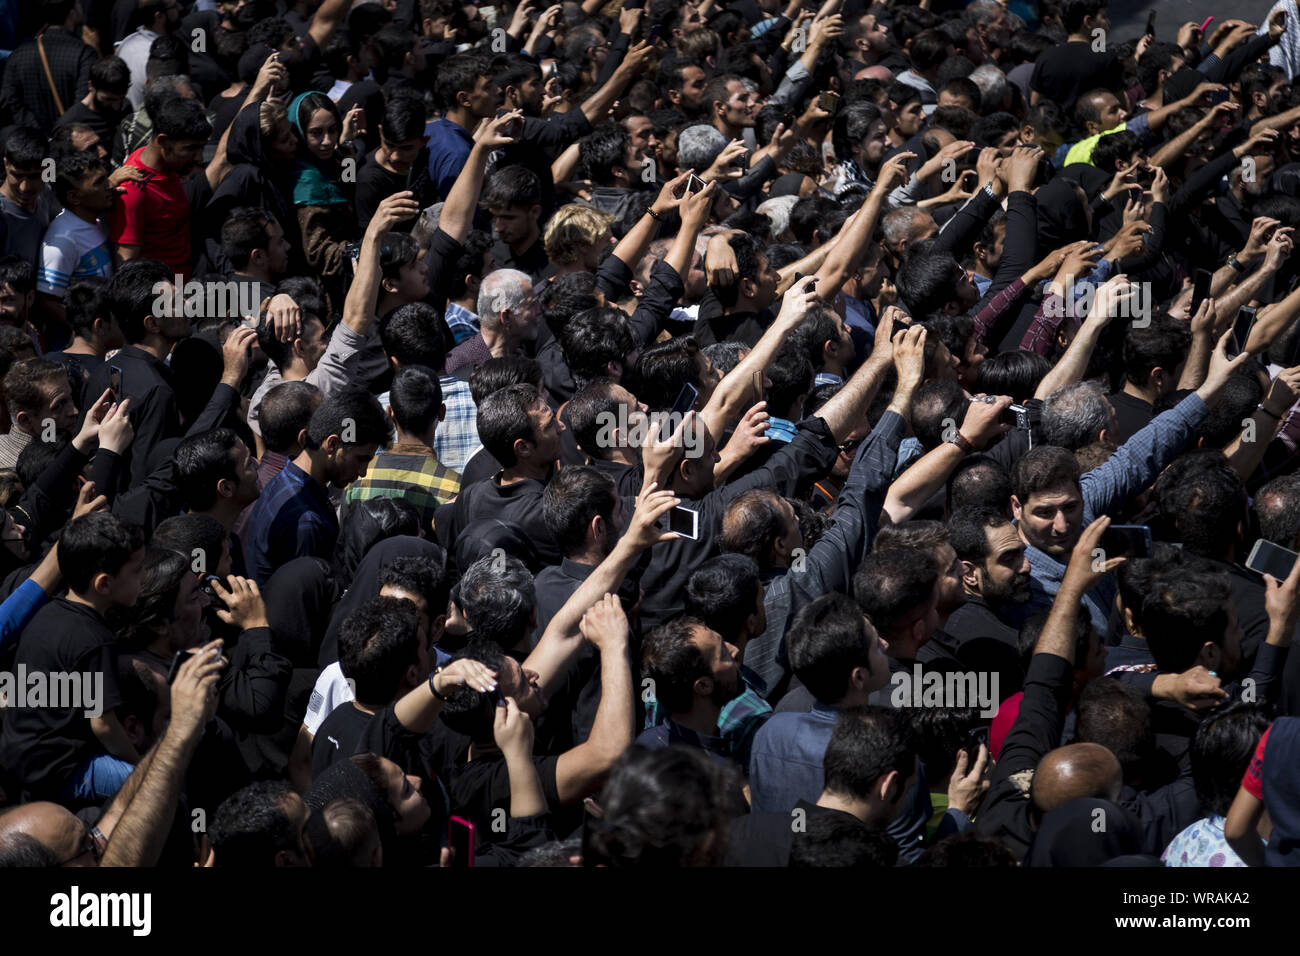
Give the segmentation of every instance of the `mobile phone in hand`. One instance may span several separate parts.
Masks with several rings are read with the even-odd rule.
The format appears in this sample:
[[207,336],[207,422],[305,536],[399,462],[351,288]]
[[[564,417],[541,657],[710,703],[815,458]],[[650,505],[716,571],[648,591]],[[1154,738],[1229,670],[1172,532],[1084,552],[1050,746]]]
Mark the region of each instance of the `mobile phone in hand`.
[[834,116],[838,111],[840,103],[840,99],[839,95],[833,92],[825,92],[819,95],[818,104],[819,109]]
[[476,832],[475,824],[459,816],[450,816],[448,824],[448,844],[453,851],[452,868],[474,867],[474,848]]
[[122,396],[122,371],[119,366],[110,365],[109,387],[113,394],[114,401],[120,401]]
[[1284,581],[1289,575],[1299,555],[1295,552],[1263,539],[1257,540],[1244,565],[1260,574],[1269,574],[1279,581]]
[[1099,544],[1107,559],[1118,557],[1135,558],[1150,558],[1153,552],[1153,541],[1150,528],[1144,525],[1111,525],[1104,533]]
[[1236,355],[1244,351],[1248,340],[1250,331],[1255,321],[1257,312],[1256,308],[1249,306],[1244,306],[1239,309],[1237,317],[1234,323],[1233,336],[1233,343]]
[[1196,269],[1194,277],[1194,290],[1189,317],[1194,317],[1199,309],[1203,301],[1209,297],[1211,287],[1212,273],[1204,269]]
[[699,515],[697,510],[682,506],[678,506],[669,511],[666,517],[667,530],[690,540],[698,540]]

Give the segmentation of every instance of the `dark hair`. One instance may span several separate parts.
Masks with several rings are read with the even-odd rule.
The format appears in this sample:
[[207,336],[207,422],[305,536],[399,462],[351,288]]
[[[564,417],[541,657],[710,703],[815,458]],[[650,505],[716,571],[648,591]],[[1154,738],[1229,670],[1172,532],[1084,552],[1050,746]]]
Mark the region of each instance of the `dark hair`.
[[263,209],[252,207],[243,207],[231,211],[221,227],[221,244],[223,253],[237,271],[246,269],[253,252],[258,249],[266,249],[269,242],[269,226],[271,218]]
[[1086,17],[1095,17],[1107,8],[1107,0],[1064,0],[1061,4],[1061,18],[1063,26],[1068,33],[1074,33],[1081,29]]
[[605,433],[609,422],[616,421],[621,403],[615,396],[613,383],[606,381],[594,381],[579,389],[567,404],[567,427],[572,433],[578,448],[593,459],[605,459],[610,452],[601,436]]
[[983,563],[991,553],[988,540],[988,530],[1010,524],[1010,520],[1003,511],[988,507],[972,506],[954,511],[948,522],[949,541],[960,559],[978,565]]
[[1023,506],[1033,494],[1052,492],[1066,486],[1077,491],[1080,478],[1078,466],[1073,455],[1067,449],[1049,445],[1040,445],[1030,450],[1016,462],[1013,477],[1013,493]]
[[66,371],[63,365],[50,359],[38,358],[29,358],[14,363],[5,374],[3,380],[3,393],[11,415],[19,411],[34,413],[47,401],[43,387],[53,383],[57,386],[67,382]]
[[971,832],[953,834],[930,846],[922,855],[916,865],[923,867],[969,868],[1017,867],[1019,863],[1014,854],[998,840]]
[[873,706],[840,711],[823,758],[824,790],[863,801],[869,800],[875,782],[892,771],[897,771],[901,787],[916,772],[917,740],[907,713],[901,710]]
[[172,516],[162,521],[154,531],[149,543],[150,548],[161,548],[173,551],[185,557],[191,569],[213,574],[221,562],[221,557],[230,539],[228,532],[218,520],[208,515],[187,513]]
[[[984,147],[997,146],[1000,140],[1009,133],[1017,133],[1020,125],[1014,115],[1006,112],[997,112],[987,116],[980,117],[972,124],[971,139],[978,146]],[[977,97],[975,101],[978,105],[980,101]],[[1103,141],[1108,137],[1102,137]]]
[[1136,134],[1126,129],[1100,137],[1093,149],[1092,164],[1099,170],[1107,172],[1111,175],[1115,174],[1117,161],[1130,159],[1133,155],[1141,150],[1141,143]]
[[1235,702],[1211,712],[1199,722],[1189,750],[1191,772],[1198,802],[1202,811],[1214,816],[1226,816],[1236,795],[1261,738],[1271,722],[1261,706],[1251,703]]
[[134,344],[143,340],[146,334],[144,319],[153,314],[153,306],[159,294],[159,285],[174,283],[174,276],[170,268],[156,259],[138,258],[128,261],[115,271],[107,287],[109,307],[128,343]]
[[212,129],[203,106],[198,101],[176,97],[163,102],[159,107],[154,117],[153,136],[164,135],[174,141],[186,140],[206,142],[210,137]]
[[584,866],[639,867],[660,870],[669,867],[718,865],[726,852],[728,789],[736,784],[734,774],[729,774],[699,748],[680,746],[652,749],[634,744],[621,755],[602,791],[603,817],[590,823],[583,841]]
[[770,384],[765,394],[769,413],[775,417],[790,418],[799,399],[807,394],[813,384],[814,368],[802,347],[796,342],[787,342],[779,350],[766,369]]
[[171,621],[175,615],[175,608],[181,585],[187,575],[192,574],[190,557],[178,551],[152,545],[145,551],[144,568],[139,596],[135,604],[129,608],[118,608],[112,616],[120,651],[127,652],[142,649],[154,639],[153,627]]
[[915,436],[927,450],[939,447],[944,441],[949,422],[960,428],[965,416],[968,400],[960,385],[950,380],[939,379],[924,384],[917,391],[913,401],[912,423]]
[[754,488],[740,494],[728,503],[723,520],[721,537],[719,543],[723,551],[743,555],[756,562],[762,570],[770,568],[770,550],[775,542],[784,536],[786,528],[784,514],[780,506],[781,498],[772,490],[765,488]]
[[690,711],[694,698],[694,682],[699,678],[712,676],[711,665],[691,639],[698,629],[707,629],[707,624],[693,617],[679,617],[650,631],[643,640],[641,655],[642,676],[652,681],[656,700],[669,714]]
[[394,375],[390,391],[390,402],[394,420],[407,434],[424,435],[439,419],[443,406],[443,396],[438,375],[429,368],[418,365],[402,366]]
[[844,699],[849,690],[852,671],[859,666],[870,670],[871,642],[875,639],[861,610],[854,602],[842,594],[830,593],[817,598],[797,613],[786,636],[788,658],[794,673],[816,699],[824,704],[833,705]]
[[761,585],[759,566],[751,557],[734,553],[724,553],[711,558],[698,568],[689,578],[684,593],[685,612],[720,634],[726,642],[735,643],[746,618],[757,611]]
[[889,638],[892,632],[931,600],[939,576],[930,555],[917,549],[903,548],[868,554],[853,576],[853,592],[859,606],[883,637]]
[[[442,320],[436,309],[424,302],[414,302],[403,305],[386,315],[379,324],[379,336],[385,352],[402,366],[418,365],[426,367],[436,373],[445,368],[447,348],[440,326]],[[481,269],[482,259],[480,254],[478,269]]]
[[684,336],[654,345],[642,351],[635,372],[633,393],[652,411],[664,411],[672,407],[684,384],[690,383],[698,388],[701,384],[698,355],[700,350],[692,336]]
[[258,423],[266,450],[282,454],[295,444],[301,431],[309,427],[312,415],[319,406],[322,399],[319,389],[303,380],[279,383],[266,393],[259,408]]
[[1022,404],[1033,398],[1037,387],[1052,367],[1051,362],[1037,353],[1022,349],[1005,351],[989,357],[979,366],[979,389],[991,395],[1010,395],[1016,403]]
[[[425,111],[423,99],[411,94],[389,96],[385,104],[381,125],[382,137],[389,145],[419,139],[424,135],[425,121]],[[404,33],[414,44],[414,36],[407,31],[398,31]],[[395,68],[400,68],[400,59]]]
[[916,71],[927,71],[939,66],[948,58],[953,44],[946,34],[936,28],[929,28],[922,31],[914,36],[908,50],[908,56]]
[[482,276],[485,256],[492,248],[495,241],[490,233],[477,229],[472,229],[461,244],[461,251],[452,258],[447,270],[447,296],[450,301],[464,297],[468,292],[467,276]]
[[139,527],[126,523],[111,513],[94,513],[75,518],[65,526],[59,540],[58,555],[59,570],[70,590],[76,593],[85,592],[98,574],[117,575],[136,552],[144,546],[144,536]]
[[[479,692],[467,683],[452,689],[439,716],[450,730],[468,737],[474,742],[492,741],[494,717],[497,704],[496,693]],[[454,656],[455,660],[469,659],[483,664],[500,675],[504,665],[505,654],[501,646],[475,633],[471,633],[467,645]]]
[[947,304],[956,300],[955,288],[962,276],[962,267],[950,253],[915,250],[905,257],[899,268],[896,280],[900,300],[912,316],[919,317],[942,311]]
[[1239,539],[1238,525],[1246,516],[1247,494],[1239,476],[1229,467],[1222,453],[1211,451],[1185,455],[1175,460],[1157,482],[1156,491],[1161,521],[1189,553],[1218,559]]
[[1300,529],[1300,476],[1291,473],[1271,480],[1256,492],[1253,501],[1253,507],[1259,523],[1260,536],[1266,540],[1291,548]]
[[195,511],[205,511],[214,505],[218,496],[218,483],[224,479],[238,483],[239,476],[234,456],[243,440],[230,428],[218,428],[183,439],[175,450],[175,463],[177,484],[188,507]]
[[471,394],[476,406],[481,405],[494,393],[513,386],[525,385],[540,390],[542,386],[542,367],[535,359],[522,356],[505,356],[491,359],[476,367],[470,376],[469,383]]
[[611,363],[623,364],[637,345],[625,312],[615,308],[607,306],[584,310],[574,315],[561,329],[558,337],[565,361],[573,375],[575,383],[579,386],[608,374],[607,366]]
[[1232,600],[1231,582],[1228,573],[1199,563],[1154,569],[1138,614],[1143,635],[1158,667],[1165,672],[1180,673],[1193,666],[1206,642],[1221,646],[1225,641],[1230,615],[1228,606]]
[[415,608],[409,601],[391,597],[376,596],[352,611],[343,621],[338,638],[339,660],[344,676],[354,681],[356,699],[363,704],[384,706],[396,696],[406,670],[419,662],[419,624]]
[[125,95],[130,85],[131,76],[129,67],[123,59],[115,55],[109,55],[99,60],[90,68],[89,81],[96,91],[112,94]]
[[379,572],[379,584],[381,589],[390,585],[407,592],[422,596],[427,603],[430,617],[435,618],[446,613],[451,585],[451,581],[445,566],[445,557],[436,557],[431,554],[403,555],[395,558]]
[[215,854],[215,866],[247,868],[273,867],[279,851],[298,851],[300,838],[285,807],[294,793],[287,783],[280,781],[257,781],[242,788],[226,799],[217,809],[207,833]]
[[420,245],[410,234],[389,232],[383,235],[380,242],[379,259],[382,279],[398,280],[402,269],[415,263],[419,257]]
[[562,554],[570,558],[586,550],[586,530],[594,518],[600,515],[610,524],[618,504],[618,491],[613,479],[592,467],[578,466],[560,469],[548,483],[541,498],[542,515],[545,526],[558,545]]
[[48,138],[38,130],[28,127],[17,127],[12,130],[4,142],[4,158],[10,165],[24,170],[41,165],[48,153]]
[[843,107],[836,115],[833,128],[833,144],[837,156],[852,157],[854,147],[867,137],[873,125],[883,119],[880,108],[873,103],[867,102],[856,102]]
[[81,188],[82,183],[89,174],[99,171],[107,172],[107,166],[93,151],[63,153],[56,159],[55,193],[60,202],[66,205],[69,192]]
[[615,184],[613,169],[623,167],[626,163],[628,150],[631,144],[630,137],[621,125],[605,125],[599,127],[579,140],[580,166],[585,177],[595,184],[606,186]]
[[1154,742],[1149,705],[1144,694],[1132,685],[1118,680],[1093,680],[1082,690],[1077,707],[1076,743],[1097,743],[1107,748],[1120,762],[1125,779],[1131,779],[1151,752]]
[[392,440],[392,426],[377,400],[365,389],[355,386],[346,386],[325,399],[312,415],[308,425],[306,443],[308,449],[318,450],[330,435],[344,436],[350,431],[354,431],[353,440],[343,442],[350,447],[374,443],[384,445]]
[[541,183],[539,177],[529,168],[517,164],[496,169],[486,181],[480,201],[480,206],[485,209],[508,207],[526,208],[542,203]]
[[518,440],[536,442],[535,428],[530,412],[545,403],[540,390],[533,385],[512,385],[487,395],[477,407],[477,429],[480,439],[488,452],[505,467],[511,467],[518,461],[513,444]]
[[834,813],[830,814],[816,814],[808,818],[802,832],[795,834],[792,840],[788,866],[792,868],[860,868],[864,869],[893,868],[897,863],[900,848],[891,835],[881,825],[869,825],[848,814]]
[[507,555],[503,559],[489,555],[478,560],[464,570],[457,587],[457,602],[475,637],[490,641],[505,650],[514,648],[527,636],[530,619],[536,606],[536,595],[533,577],[523,562],[517,558]]
[[[1160,367],[1171,373],[1186,360],[1191,346],[1192,336],[1185,323],[1173,319],[1165,313],[1159,312],[1147,327],[1129,326],[1123,342],[1123,366],[1126,378],[1135,386],[1144,387],[1149,383],[1151,370]],[[1102,136],[1103,141],[1111,137]]]

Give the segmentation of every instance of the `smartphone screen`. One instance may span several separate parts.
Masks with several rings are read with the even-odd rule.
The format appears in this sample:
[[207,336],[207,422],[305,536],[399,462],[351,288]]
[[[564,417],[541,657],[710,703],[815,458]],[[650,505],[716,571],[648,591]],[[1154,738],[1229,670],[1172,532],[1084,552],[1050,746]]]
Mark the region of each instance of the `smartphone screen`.
[[1203,301],[1209,297],[1211,285],[1212,275],[1208,270],[1197,269],[1195,273],[1193,297],[1189,315],[1194,317]]
[[109,386],[112,391],[115,400],[120,400],[121,396],[121,388],[122,372],[119,366],[110,366],[110,379]]
[[475,825],[469,821],[457,816],[451,816],[448,823],[448,844],[454,852],[454,856],[452,864],[453,868],[474,867],[474,851]]
[[196,652],[192,650],[179,650],[174,653],[167,677],[167,684],[171,685],[174,681],[182,664]]
[[1299,555],[1295,552],[1263,539],[1258,539],[1246,561],[1246,567],[1261,574],[1269,574],[1279,581],[1285,580],[1289,575]]
[[1135,558],[1147,558],[1151,556],[1153,547],[1151,531],[1146,525],[1111,525],[1103,535],[1100,544],[1107,559],[1118,557]]
[[818,108],[833,115],[838,111],[840,99],[838,95],[832,92],[825,92],[819,95],[818,104]]
[[1239,309],[1234,325],[1233,337],[1237,354],[1244,352],[1248,339],[1250,330],[1254,323],[1257,311],[1254,307],[1244,306]]
[[753,373],[753,377],[755,392],[757,397],[755,401],[760,402],[764,401],[764,374],[761,370]]
[[1152,9],[1150,12],[1147,19],[1145,31],[1145,35],[1155,36],[1156,32],[1155,28],[1156,14],[1156,10]]
[[698,390],[692,385],[688,383],[683,386],[668,416],[664,416],[661,424],[659,441],[666,441],[671,434],[673,429],[680,423],[685,414],[693,408],[698,395]]
[[683,506],[679,506],[672,509],[668,515],[668,530],[691,540],[698,540],[698,511]]

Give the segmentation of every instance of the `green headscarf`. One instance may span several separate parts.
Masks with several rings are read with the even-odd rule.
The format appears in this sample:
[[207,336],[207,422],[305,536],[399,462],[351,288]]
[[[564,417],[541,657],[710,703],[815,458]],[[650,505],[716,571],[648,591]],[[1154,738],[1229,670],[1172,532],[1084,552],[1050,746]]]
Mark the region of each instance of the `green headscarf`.
[[[324,206],[347,203],[347,199],[339,188],[325,172],[316,158],[308,149],[306,143],[306,132],[300,116],[302,106],[306,98],[313,95],[324,95],[315,90],[298,95],[292,102],[288,111],[289,119],[299,139],[299,155],[295,161],[295,167],[292,177],[292,201],[295,206]],[[337,109],[333,108],[337,119]]]

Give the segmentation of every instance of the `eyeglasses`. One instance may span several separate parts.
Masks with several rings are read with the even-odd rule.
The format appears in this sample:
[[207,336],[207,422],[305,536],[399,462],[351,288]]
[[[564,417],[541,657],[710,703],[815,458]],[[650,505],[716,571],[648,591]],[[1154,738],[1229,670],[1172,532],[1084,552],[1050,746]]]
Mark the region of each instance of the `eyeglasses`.
[[849,454],[855,451],[862,443],[863,439],[859,438],[857,439],[851,439],[837,446],[840,452],[845,454]]

